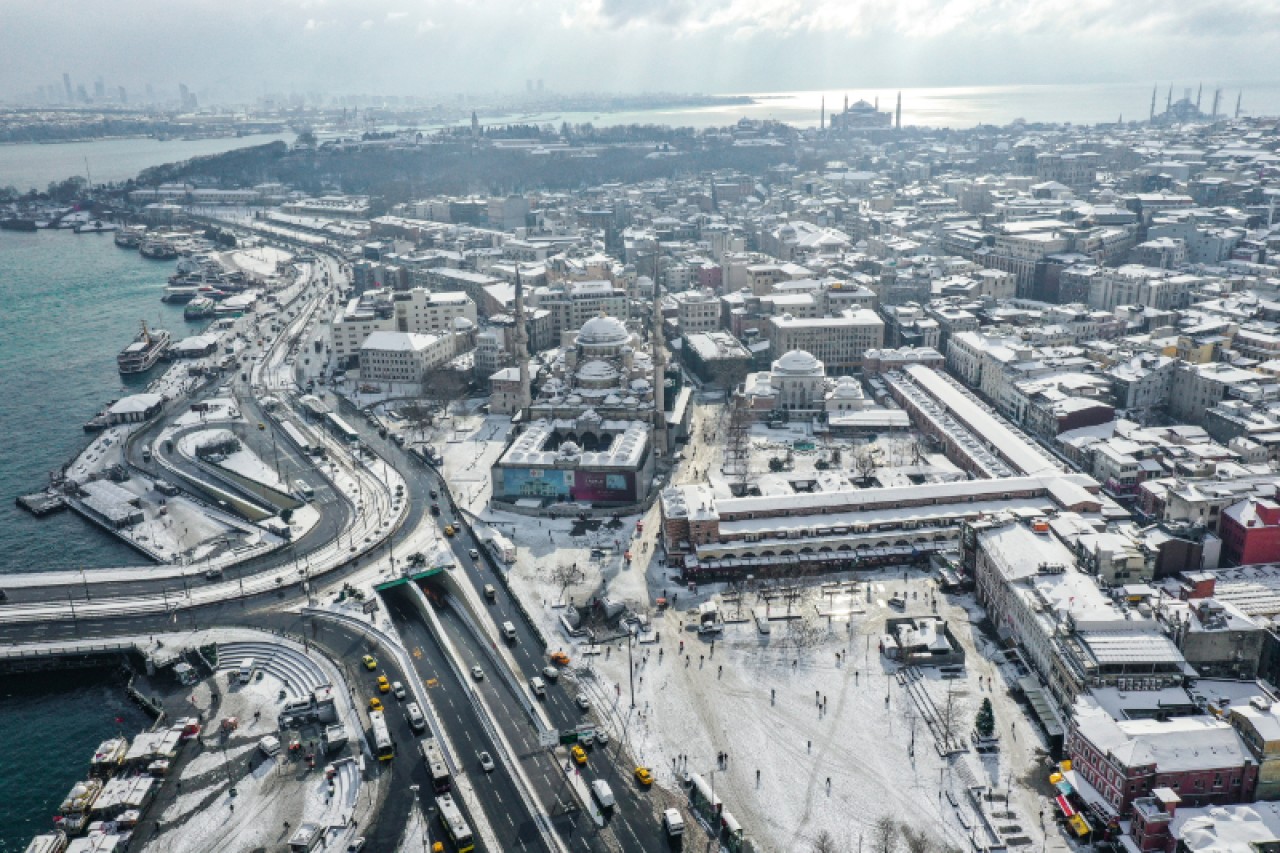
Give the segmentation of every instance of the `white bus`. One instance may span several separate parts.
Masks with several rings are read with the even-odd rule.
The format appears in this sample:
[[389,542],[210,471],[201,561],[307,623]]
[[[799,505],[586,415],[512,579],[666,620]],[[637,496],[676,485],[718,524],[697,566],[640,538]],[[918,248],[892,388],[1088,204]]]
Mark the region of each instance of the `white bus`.
[[475,849],[473,834],[450,794],[442,794],[435,799],[441,822],[458,853],[466,853]]
[[373,737],[375,756],[382,761],[388,761],[394,758],[395,751],[384,716],[383,711],[370,711],[369,715]]
[[294,492],[297,497],[305,502],[309,502],[313,500],[314,496],[314,491],[310,485],[303,480],[299,479],[294,482]]

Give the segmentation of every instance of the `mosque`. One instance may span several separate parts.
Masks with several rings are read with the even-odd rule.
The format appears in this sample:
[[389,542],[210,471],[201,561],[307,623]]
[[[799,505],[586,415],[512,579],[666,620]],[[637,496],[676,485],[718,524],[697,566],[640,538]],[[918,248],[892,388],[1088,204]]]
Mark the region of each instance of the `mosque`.
[[601,315],[590,319],[544,363],[530,401],[519,419],[522,429],[491,469],[493,501],[541,508],[555,502],[576,502],[602,506],[619,506],[640,502],[651,488],[655,472],[654,428],[660,415],[668,425],[674,413],[678,435],[682,411],[689,411],[688,391],[680,387],[679,373],[664,372],[661,396],[655,389],[655,361],[642,337],[617,318]]

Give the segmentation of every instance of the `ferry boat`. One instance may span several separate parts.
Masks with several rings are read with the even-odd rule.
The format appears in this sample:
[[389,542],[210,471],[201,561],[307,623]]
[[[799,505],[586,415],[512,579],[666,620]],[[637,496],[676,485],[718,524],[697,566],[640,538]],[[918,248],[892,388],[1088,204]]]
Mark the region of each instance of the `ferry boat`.
[[0,219],[0,230],[32,232],[37,230],[36,220],[17,217]]
[[113,239],[116,246],[127,249],[138,249],[142,243],[145,233],[145,229],[130,228],[126,227],[116,232]]
[[188,321],[203,319],[214,315],[216,304],[211,297],[203,295],[199,295],[186,304],[184,311],[184,319]]
[[183,303],[188,302],[200,294],[201,282],[177,282],[171,283],[165,287],[162,301],[172,303]]
[[131,374],[144,372],[154,366],[167,349],[171,340],[169,332],[162,330],[149,331],[144,321],[140,333],[131,344],[121,351],[117,358],[118,369],[121,374]]
[[163,260],[170,260],[178,257],[178,250],[166,241],[162,239],[149,239],[141,244],[139,251],[142,256],[150,259]]

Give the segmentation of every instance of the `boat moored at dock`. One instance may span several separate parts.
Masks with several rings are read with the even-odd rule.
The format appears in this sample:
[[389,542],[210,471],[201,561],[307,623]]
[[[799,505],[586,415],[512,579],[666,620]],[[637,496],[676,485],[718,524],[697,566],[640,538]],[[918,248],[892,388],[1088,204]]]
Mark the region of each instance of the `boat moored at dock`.
[[118,369],[121,374],[131,374],[144,372],[152,367],[167,350],[171,340],[171,334],[164,330],[151,330],[143,322],[139,336],[117,356]]

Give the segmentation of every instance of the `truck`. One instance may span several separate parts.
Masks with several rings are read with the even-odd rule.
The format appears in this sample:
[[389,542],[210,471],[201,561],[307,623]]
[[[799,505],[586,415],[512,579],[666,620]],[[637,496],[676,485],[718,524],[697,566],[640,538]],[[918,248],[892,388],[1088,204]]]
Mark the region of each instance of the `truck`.
[[614,807],[615,803],[615,799],[612,791],[607,781],[598,779],[591,782],[591,789],[594,796],[602,809],[610,809]]
[[664,811],[662,818],[662,824],[669,838],[676,838],[682,836],[684,831],[684,821],[680,812],[674,808],[669,808]]
[[330,725],[326,726],[322,734],[322,744],[325,752],[334,752],[340,749],[348,743],[349,738],[346,726],[338,722]]

